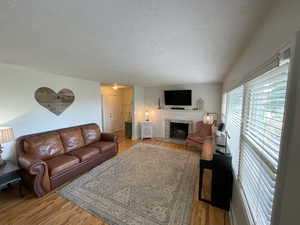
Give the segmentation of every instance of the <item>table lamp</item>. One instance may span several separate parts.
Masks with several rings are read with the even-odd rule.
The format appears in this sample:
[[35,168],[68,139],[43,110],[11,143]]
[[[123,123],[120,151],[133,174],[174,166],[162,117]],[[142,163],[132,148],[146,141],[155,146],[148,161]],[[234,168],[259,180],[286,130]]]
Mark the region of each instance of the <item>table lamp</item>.
[[206,114],[203,118],[204,125],[205,124],[213,124],[214,120],[213,116],[208,114]]
[[0,167],[4,165],[5,165],[6,162],[1,158],[1,155],[3,151],[3,144],[9,142],[13,141],[14,139],[13,129],[10,127],[0,127]]
[[145,116],[147,123],[149,121],[149,117],[150,115],[149,111],[145,111]]

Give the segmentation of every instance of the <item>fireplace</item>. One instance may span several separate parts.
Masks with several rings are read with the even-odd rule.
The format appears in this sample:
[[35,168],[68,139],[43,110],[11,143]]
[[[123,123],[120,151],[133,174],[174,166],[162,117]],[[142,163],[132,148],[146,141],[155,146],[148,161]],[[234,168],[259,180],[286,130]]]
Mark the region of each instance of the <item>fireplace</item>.
[[179,139],[185,140],[187,138],[189,130],[189,124],[187,123],[183,123],[171,122],[170,125],[170,138]]
[[188,135],[189,134],[193,132],[193,122],[192,120],[188,120],[170,119],[165,119],[165,133],[164,138],[169,139],[185,140]]

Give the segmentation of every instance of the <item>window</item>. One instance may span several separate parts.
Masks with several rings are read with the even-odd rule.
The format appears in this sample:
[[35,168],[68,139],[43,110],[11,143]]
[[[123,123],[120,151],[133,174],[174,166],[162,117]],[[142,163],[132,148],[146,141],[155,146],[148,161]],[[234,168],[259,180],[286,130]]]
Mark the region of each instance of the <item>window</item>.
[[226,93],[225,92],[222,96],[222,100],[221,111],[221,120],[224,124],[226,122],[227,106],[227,97],[228,97]]
[[227,108],[226,129],[228,133],[227,146],[232,155],[232,164],[234,173],[238,184],[240,188],[250,221],[254,225],[270,225],[271,221],[276,182],[280,151],[287,87],[289,62],[285,57],[285,65],[280,65],[279,60],[279,56],[276,64],[276,57],[260,71],[264,74],[227,93]]
[[228,105],[227,114],[227,118],[226,122],[227,126],[226,129],[228,133],[227,143],[227,147],[231,153],[232,157],[232,165],[234,173],[237,177],[238,173],[239,164],[240,150],[240,139],[241,125],[242,117],[243,95],[244,88],[242,86],[239,87],[229,92],[227,96]]
[[281,137],[283,122],[288,76],[288,63],[272,70],[261,76],[245,84],[245,94],[243,120],[243,125],[241,137],[241,146],[239,172],[239,179],[249,212],[250,216],[253,220],[254,224],[259,225],[269,225],[271,221],[273,203],[280,149]]

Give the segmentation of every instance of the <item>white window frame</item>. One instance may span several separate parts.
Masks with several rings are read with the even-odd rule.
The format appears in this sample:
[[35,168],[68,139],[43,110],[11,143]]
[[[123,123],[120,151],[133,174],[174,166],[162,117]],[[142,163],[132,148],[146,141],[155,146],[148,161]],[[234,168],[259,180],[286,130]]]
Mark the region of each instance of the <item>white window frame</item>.
[[[262,75],[257,76],[249,81],[248,81],[243,84],[244,86],[243,98],[242,105],[242,111],[240,137],[239,136],[240,141],[239,156],[239,163],[238,172],[235,177],[237,181],[236,184],[237,184],[241,194],[243,203],[250,223],[252,225],[261,225],[256,223],[255,215],[253,215],[249,205],[248,206],[248,201],[240,181],[241,157],[240,159],[241,154],[242,134],[244,127],[244,116],[245,110],[246,99],[247,83],[266,74],[268,74],[272,69],[276,68],[275,70],[279,69],[284,66],[289,67],[289,60],[285,59],[283,63],[288,65],[286,65],[280,64],[280,62],[279,55],[276,55],[275,59],[278,58],[278,60],[276,64],[276,60],[271,60],[272,64],[270,63],[266,66],[260,71]],[[230,101],[229,92],[227,92],[226,95],[226,112],[225,116],[226,120],[225,120],[227,125],[228,123],[228,115],[229,109],[228,109]],[[272,198],[273,196],[273,203],[274,203],[274,199],[276,195],[277,189],[277,185],[275,182],[275,188]],[[271,212],[271,218],[270,223],[271,225],[272,217],[272,210]],[[276,176],[278,176],[278,171],[276,171]],[[279,151],[281,150],[281,146],[280,145],[279,147]],[[280,159],[278,159],[278,164],[280,163]],[[283,133],[283,128],[282,126],[281,130]],[[285,103],[286,101],[286,97],[288,96],[285,96]],[[282,122],[284,123],[284,117]],[[280,144],[281,145],[282,140],[281,139]],[[274,208],[274,204],[273,206],[272,208]]]

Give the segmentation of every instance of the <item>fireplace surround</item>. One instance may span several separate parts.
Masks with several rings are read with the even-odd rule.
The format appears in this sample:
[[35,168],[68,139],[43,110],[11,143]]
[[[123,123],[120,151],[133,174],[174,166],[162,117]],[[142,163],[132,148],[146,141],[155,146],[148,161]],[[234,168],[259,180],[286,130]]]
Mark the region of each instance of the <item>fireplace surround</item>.
[[180,139],[185,140],[187,138],[188,134],[188,130],[189,124],[185,123],[177,123],[171,122],[170,125],[170,138]]
[[191,120],[184,120],[170,119],[166,119],[165,122],[165,138],[181,139],[184,140],[186,139],[187,135],[193,132],[193,121]]

